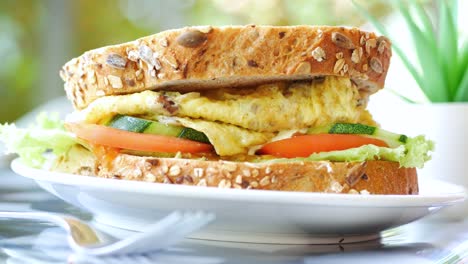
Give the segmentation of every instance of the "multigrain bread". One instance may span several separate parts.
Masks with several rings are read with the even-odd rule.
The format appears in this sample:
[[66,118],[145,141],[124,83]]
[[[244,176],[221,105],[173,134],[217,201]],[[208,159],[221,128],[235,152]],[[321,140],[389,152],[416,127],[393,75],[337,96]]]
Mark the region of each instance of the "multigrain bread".
[[97,98],[109,95],[129,94],[145,90],[176,90],[181,91],[228,87],[241,87],[257,85],[270,82],[312,79],[318,76],[342,76],[350,78],[363,92],[371,94],[383,87],[391,56],[390,42],[387,38],[353,28],[318,26],[304,26],[278,27],[249,25],[245,26],[211,27],[190,27],[162,32],[127,43],[105,47],[89,51],[65,64],[61,72],[67,95],[76,109],[83,109]]
[[144,157],[125,154],[119,154],[107,164],[91,158],[70,167],[66,160],[59,161],[54,170],[85,175],[91,175],[106,178],[173,184],[207,187],[290,191],[363,194],[418,194],[418,183],[416,168],[402,168],[397,162],[379,161],[353,162],[312,161],[300,162],[262,162],[258,163],[244,162],[236,162],[221,160],[214,161],[210,160],[150,157]]
[[418,194],[418,189],[417,177],[415,168],[401,168],[397,162],[378,161],[356,162],[332,162],[328,161],[308,162],[251,163],[245,162],[189,160],[169,158],[138,157],[124,154],[118,156],[113,163],[110,170],[104,167],[98,171],[98,177],[116,178],[175,184],[206,186],[225,188],[253,189],[272,190],[315,192],[338,193],[400,194]]

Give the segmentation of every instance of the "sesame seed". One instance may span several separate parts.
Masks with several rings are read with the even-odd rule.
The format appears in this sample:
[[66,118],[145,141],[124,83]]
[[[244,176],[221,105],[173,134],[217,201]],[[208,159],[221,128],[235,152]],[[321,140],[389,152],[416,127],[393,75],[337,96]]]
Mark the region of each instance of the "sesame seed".
[[150,173],[148,173],[147,175],[146,173],[145,180],[146,181],[151,182],[155,182],[156,180],[156,176]]
[[169,170],[169,175],[172,176],[176,176],[180,174],[181,172],[181,168],[179,166],[175,165],[173,166],[171,166]]
[[370,39],[366,41],[365,49],[366,49],[367,54],[370,54],[372,48],[375,48],[377,44],[377,40],[375,39]]
[[333,182],[330,186],[330,191],[331,191],[335,193],[339,193],[343,190],[343,186],[338,182],[337,181],[333,181]]
[[339,52],[337,53],[336,54],[336,58],[338,59],[342,59],[343,57],[343,52]]
[[203,177],[204,172],[203,168],[194,168],[194,176],[197,177]]
[[365,64],[362,66],[362,70],[365,72],[369,71],[368,70],[368,66],[369,65]]
[[269,184],[270,183],[270,179],[269,176],[267,176],[263,177],[260,181],[260,185],[262,186],[265,186]]
[[128,53],[128,58],[131,62],[132,61],[136,62],[139,58],[138,52],[134,50],[130,50]]
[[377,73],[382,73],[383,71],[383,67],[381,62],[378,58],[374,57],[373,56],[370,60],[370,65],[371,69]]
[[171,66],[174,70],[178,69],[179,65],[176,59],[172,57],[164,56],[166,57],[161,57],[161,60],[165,62]]
[[119,89],[123,88],[123,84],[121,79],[120,78],[120,77],[112,75],[107,75],[107,78],[111,85],[114,89]]
[[317,47],[312,51],[311,56],[312,54],[313,58],[319,62],[324,61],[322,60],[326,59],[326,55],[324,50],[320,47]]
[[253,177],[257,177],[259,174],[259,170],[255,169],[253,170],[252,171],[252,175]]
[[274,176],[271,178],[271,182],[274,183],[277,181],[277,178],[278,177]]
[[379,54],[382,54],[384,51],[386,47],[388,49],[386,38],[382,36],[381,36],[377,39],[378,49]]
[[348,70],[348,66],[349,68],[348,64],[345,64],[343,68],[343,72],[346,73]]
[[168,45],[168,43],[167,38],[162,38],[159,43],[161,43],[159,44],[163,47],[167,47]]
[[212,26],[200,26],[202,27],[197,27],[197,29],[201,32],[206,34],[212,31],[213,27],[212,29]]
[[354,49],[352,53],[351,60],[354,63],[358,63],[360,62],[359,51],[358,49]]
[[365,189],[363,190],[361,190],[360,193],[362,195],[368,195],[371,193]]
[[230,188],[231,186],[231,182],[226,180],[227,179],[223,179],[219,182],[218,187],[221,188]]
[[197,184],[197,186],[207,186],[207,184],[206,179],[201,179]]
[[137,178],[142,176],[142,172],[139,168],[135,168],[137,169],[134,169],[133,173],[136,178],[137,176]]
[[241,184],[242,182],[242,176],[240,175],[238,175],[235,180],[235,181],[237,184]]
[[212,174],[217,174],[218,172],[218,170],[216,168],[210,167],[206,169],[206,173],[209,174],[214,175]]
[[237,168],[237,165],[234,163],[230,162],[228,163],[223,163],[221,166],[221,168],[230,172],[234,172]]
[[143,75],[143,71],[144,70],[140,69],[135,72],[135,76],[138,81],[142,80],[144,76]]
[[360,39],[360,45],[364,45],[366,41],[364,35],[362,35]]
[[334,67],[333,73],[338,74],[342,69],[344,67],[345,61],[344,59],[338,59],[335,64]]

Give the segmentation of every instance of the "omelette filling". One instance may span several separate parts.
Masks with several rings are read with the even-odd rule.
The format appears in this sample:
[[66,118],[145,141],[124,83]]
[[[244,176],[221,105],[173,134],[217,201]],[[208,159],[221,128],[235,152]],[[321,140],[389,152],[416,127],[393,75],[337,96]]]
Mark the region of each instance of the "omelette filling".
[[146,91],[127,95],[102,97],[97,99],[84,110],[74,113],[69,117],[68,122],[73,122],[91,124],[101,124],[105,123],[117,114],[142,118],[177,126],[187,127],[204,133],[212,145],[217,156],[228,157],[238,157],[253,154],[254,149],[269,142],[300,133],[312,127],[318,127],[337,122],[356,123],[371,125],[375,123],[366,108],[366,98],[361,97],[357,88],[349,79],[337,77],[327,77],[311,82],[297,82],[268,84],[253,88],[240,89],[230,88],[187,93]]

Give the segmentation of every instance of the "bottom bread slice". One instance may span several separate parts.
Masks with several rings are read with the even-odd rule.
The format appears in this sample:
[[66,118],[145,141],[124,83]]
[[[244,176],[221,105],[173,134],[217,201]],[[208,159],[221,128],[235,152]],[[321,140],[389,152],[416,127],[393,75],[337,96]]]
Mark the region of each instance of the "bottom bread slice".
[[126,154],[119,154],[105,164],[101,164],[94,158],[89,158],[85,163],[83,158],[80,164],[73,167],[67,159],[61,159],[60,166],[56,166],[55,170],[84,175],[108,178],[150,182],[224,188],[253,189],[291,191],[337,193],[374,194],[418,194],[418,182],[416,168],[402,168],[397,162],[379,161],[352,162],[311,161],[303,162],[299,161],[285,162],[261,162],[257,163],[216,160],[145,157]]

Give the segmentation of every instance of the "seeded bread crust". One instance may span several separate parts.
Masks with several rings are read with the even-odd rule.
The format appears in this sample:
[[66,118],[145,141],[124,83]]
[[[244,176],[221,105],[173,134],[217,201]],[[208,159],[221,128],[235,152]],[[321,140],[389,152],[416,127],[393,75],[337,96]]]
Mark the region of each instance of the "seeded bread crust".
[[101,164],[95,164],[92,169],[82,167],[75,171],[68,172],[85,175],[93,175],[98,177],[172,184],[192,185],[206,187],[273,190],[334,193],[373,194],[418,194],[418,183],[416,169],[412,168],[401,168],[398,163],[385,161],[349,162],[334,162],[326,161],[304,162],[252,163],[247,162],[215,161],[208,161],[188,159],[142,157],[125,154],[120,154],[111,162],[110,166],[101,166]]
[[65,91],[76,109],[83,109],[97,98],[109,95],[127,94],[147,90],[176,90],[183,91],[216,88],[229,86],[234,87],[252,86],[270,82],[312,79],[318,76],[343,76],[351,78],[363,92],[371,94],[383,87],[391,56],[390,42],[387,38],[353,28],[318,26],[303,26],[281,27],[251,25],[246,26],[212,27],[188,27],[180,29],[165,31],[130,42],[101,48],[89,51],[65,64],[60,74],[65,83]]

